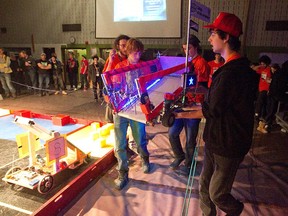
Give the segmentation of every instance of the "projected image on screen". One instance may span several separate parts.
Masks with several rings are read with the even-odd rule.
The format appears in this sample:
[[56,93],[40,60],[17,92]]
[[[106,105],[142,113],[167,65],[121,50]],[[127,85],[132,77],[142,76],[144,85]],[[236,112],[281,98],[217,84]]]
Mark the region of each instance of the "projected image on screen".
[[182,0],[96,0],[96,13],[95,34],[96,38],[114,38],[122,33],[134,37],[151,38],[155,37],[168,38],[181,38],[181,4]]
[[166,0],[115,0],[114,3],[114,22],[135,21],[163,21],[167,19],[166,12]]

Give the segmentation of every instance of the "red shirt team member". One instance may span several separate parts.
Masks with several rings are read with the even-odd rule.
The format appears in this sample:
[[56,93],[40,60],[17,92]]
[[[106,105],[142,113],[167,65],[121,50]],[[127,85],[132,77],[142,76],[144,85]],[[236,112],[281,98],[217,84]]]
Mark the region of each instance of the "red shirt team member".
[[208,64],[210,67],[210,72],[208,84],[208,88],[210,88],[212,80],[212,76],[216,70],[224,64],[224,62],[222,60],[221,54],[217,53],[215,53],[215,59],[211,61],[208,62]]
[[[137,146],[138,153],[142,160],[142,169],[144,173],[150,173],[149,153],[147,149],[147,145],[145,124],[125,117],[120,116],[116,113],[114,116],[115,145],[114,149],[114,153],[117,159],[118,163],[117,168],[119,172],[118,178],[115,181],[116,188],[120,190],[126,186],[129,181],[128,175],[129,167],[128,169],[127,146],[127,138],[126,140],[128,126],[130,126]],[[140,40],[132,38],[127,41],[127,45],[126,50],[127,50],[128,58],[116,65],[115,69],[128,66],[134,64],[140,63],[140,57],[144,49],[144,46]],[[134,91],[136,87],[135,78],[138,78],[140,74],[131,71],[125,73],[125,83],[122,84],[126,86],[126,92],[128,93]]]
[[[190,38],[188,48],[188,54],[191,59],[192,57],[192,63],[194,67],[194,71],[197,76],[197,80],[198,84],[203,86],[207,88],[208,87],[209,73],[209,68],[208,64],[204,58],[200,55],[199,54],[200,45],[200,41],[195,35],[191,35]],[[186,49],[186,44],[183,44],[182,47],[185,53]]]
[[103,70],[103,72],[109,71],[115,68],[116,65],[120,62],[127,59],[126,46],[127,41],[131,38],[130,37],[126,35],[121,35],[117,37],[114,42],[114,46],[112,50],[110,51],[109,56],[105,63]]
[[[173,125],[170,127],[168,132],[169,140],[174,156],[174,161],[170,164],[170,168],[177,169],[184,159],[185,160],[185,164],[184,168],[188,176],[192,162],[192,159],[194,152],[200,121],[200,119],[184,119],[180,118],[175,120]],[[192,59],[192,63],[194,67],[194,71],[197,76],[197,84],[201,85],[207,88],[209,69],[208,63],[199,55],[200,45],[200,40],[194,35],[190,35],[188,43],[188,51],[187,55]],[[186,137],[185,148],[185,152],[183,149],[180,138],[180,134],[184,128]],[[183,44],[182,46],[185,53],[187,45]]]
[[[116,65],[122,61],[127,59],[126,48],[126,44],[130,37],[126,35],[120,35],[115,39],[113,49],[110,51],[109,56],[105,63],[103,70],[103,73],[114,69]],[[112,110],[107,104],[106,108],[105,119],[107,122],[113,123],[113,119]]]
[[80,74],[81,88],[79,89],[84,89],[85,92],[89,86],[87,78],[88,74],[88,69],[89,63],[85,55],[82,55],[81,65]]
[[[260,57],[259,60],[260,65],[255,67],[254,70],[260,75],[259,84],[259,92],[256,104],[255,111],[255,116],[257,120],[258,120],[265,117],[266,113],[267,93],[268,93],[271,80],[271,67],[269,66],[271,62],[271,60],[268,56],[264,55]],[[261,131],[260,127],[258,130]]]

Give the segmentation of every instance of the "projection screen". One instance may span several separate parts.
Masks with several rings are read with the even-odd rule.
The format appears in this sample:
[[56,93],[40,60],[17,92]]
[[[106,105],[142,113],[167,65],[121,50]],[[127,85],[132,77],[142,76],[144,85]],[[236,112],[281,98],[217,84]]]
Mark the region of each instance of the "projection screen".
[[95,34],[96,38],[114,38],[121,34],[126,34],[132,37],[149,38],[181,38],[181,4],[182,0],[95,0],[96,6],[96,32]]

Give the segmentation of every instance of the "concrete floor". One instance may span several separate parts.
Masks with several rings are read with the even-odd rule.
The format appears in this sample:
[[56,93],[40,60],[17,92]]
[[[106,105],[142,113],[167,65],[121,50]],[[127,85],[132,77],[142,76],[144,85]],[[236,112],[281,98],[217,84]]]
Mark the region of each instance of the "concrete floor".
[[100,101],[96,102],[94,100],[93,93],[91,89],[85,91],[81,90],[75,91],[68,91],[68,95],[55,95],[45,96],[41,97],[37,95],[31,95],[25,94],[18,96],[15,100],[11,98],[5,99],[0,101],[0,108],[14,110],[19,110],[26,109],[36,113],[49,114],[53,115],[58,114],[65,114],[69,115],[74,118],[78,118],[99,121],[105,121],[105,104]]

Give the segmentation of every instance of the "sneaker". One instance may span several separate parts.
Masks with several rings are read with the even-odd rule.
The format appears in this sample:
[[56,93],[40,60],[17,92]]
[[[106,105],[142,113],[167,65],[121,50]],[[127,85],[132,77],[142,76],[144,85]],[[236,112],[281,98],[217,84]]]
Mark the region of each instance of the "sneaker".
[[265,122],[261,121],[259,121],[259,126],[257,128],[258,131],[265,134],[269,132],[265,129]]
[[185,158],[177,158],[168,166],[173,169],[177,169],[181,163]]
[[67,92],[66,91],[62,91],[62,95],[67,95]]
[[12,98],[15,99],[16,99],[17,95],[16,97],[16,93],[12,93]]
[[240,216],[244,208],[244,204],[240,202],[239,207],[237,211],[238,212],[234,212],[233,214],[226,214],[226,216]]
[[77,88],[74,88],[74,91],[77,91]]
[[129,182],[128,173],[119,173],[119,176],[118,177],[114,182],[117,190],[122,190],[128,183]]
[[57,91],[53,94],[58,95],[59,93],[59,91]]
[[149,157],[145,158],[141,158],[142,160],[142,169],[144,173],[149,173],[150,172],[150,168]]

